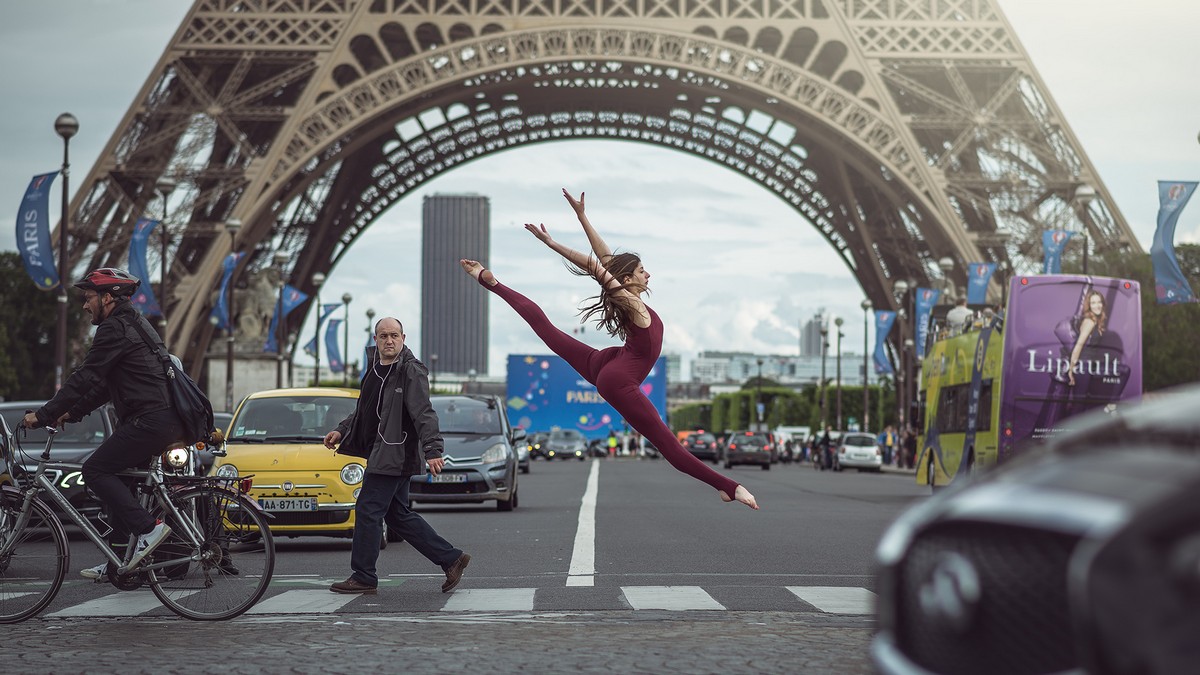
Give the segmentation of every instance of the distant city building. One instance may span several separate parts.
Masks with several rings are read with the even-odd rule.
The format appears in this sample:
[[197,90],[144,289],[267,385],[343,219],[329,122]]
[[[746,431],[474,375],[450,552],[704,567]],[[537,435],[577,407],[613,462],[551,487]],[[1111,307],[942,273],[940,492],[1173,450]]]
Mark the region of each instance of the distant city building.
[[684,379],[682,373],[682,362],[681,355],[676,353],[664,354],[666,361],[667,371],[666,375],[668,384],[682,382]]
[[[704,351],[692,360],[691,382],[712,385],[739,385],[759,375],[758,358],[763,360],[761,373],[763,378],[774,380],[785,387],[820,382],[822,369],[822,357],[769,354],[764,355],[742,352]],[[841,379],[845,385],[862,385],[863,354],[843,351]],[[825,378],[832,381],[837,378],[835,341],[825,359]],[[877,385],[878,380],[873,367],[868,363],[868,382]]]
[[422,219],[421,359],[431,370],[440,373],[488,373],[488,293],[482,292],[477,283],[454,262],[461,258],[476,259],[488,267],[490,255],[490,203],[487,197],[476,195],[433,195],[424,198]]
[[808,357],[820,357],[821,353],[821,337],[820,332],[823,326],[827,325],[829,321],[823,309],[807,321],[804,325],[801,331],[800,350],[800,355]]

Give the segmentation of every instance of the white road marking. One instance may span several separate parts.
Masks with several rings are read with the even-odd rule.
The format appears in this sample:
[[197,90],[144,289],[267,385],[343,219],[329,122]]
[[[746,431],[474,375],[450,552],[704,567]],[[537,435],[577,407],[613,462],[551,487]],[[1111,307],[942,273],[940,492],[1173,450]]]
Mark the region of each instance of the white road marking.
[[323,613],[335,612],[359,596],[355,594],[340,594],[326,590],[290,590],[258,603],[245,613],[249,614]]
[[594,586],[595,562],[595,517],[598,489],[598,477],[600,462],[593,459],[585,491],[581,503],[573,553],[565,586]]
[[151,591],[147,590],[114,593],[62,609],[46,616],[53,617],[96,616],[131,616],[138,615],[163,605]]
[[636,610],[655,609],[678,611],[691,610],[722,610],[726,609],[699,586],[636,586],[634,587],[620,587],[628,603]]
[[458,590],[454,592],[440,611],[460,612],[533,611],[535,588],[510,588],[508,589],[472,589]]
[[800,599],[814,606],[823,612],[839,614],[874,614],[876,595],[865,588],[853,587],[790,586],[789,586],[788,589]]

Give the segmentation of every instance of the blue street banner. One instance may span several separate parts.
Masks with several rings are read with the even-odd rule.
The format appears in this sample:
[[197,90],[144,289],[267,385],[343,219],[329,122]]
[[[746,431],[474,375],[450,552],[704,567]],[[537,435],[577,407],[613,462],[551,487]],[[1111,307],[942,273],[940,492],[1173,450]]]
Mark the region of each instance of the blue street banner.
[[[318,320],[317,333],[319,334],[321,325],[323,325],[325,320],[333,311],[342,306],[341,303],[331,303],[327,304],[323,304],[321,314]],[[316,356],[317,343],[317,339],[315,336],[304,346],[303,351],[310,356]]]
[[1158,181],[1160,205],[1155,232],[1150,253],[1155,276],[1156,296],[1158,304],[1171,304],[1197,302],[1186,278],[1182,272],[1175,254],[1173,243],[1177,222],[1181,212],[1197,187],[1197,182]]
[[132,304],[145,316],[150,317],[163,315],[149,282],[149,276],[146,259],[148,240],[155,227],[159,225],[158,221],[141,218],[136,223],[130,241],[129,256],[129,272],[143,282],[131,299]]
[[930,319],[933,307],[937,304],[940,296],[940,290],[924,288],[918,288],[915,295],[916,345],[917,358],[924,358],[928,336]]
[[1074,233],[1062,230],[1049,230],[1043,232],[1043,267],[1042,274],[1062,274],[1061,261],[1063,250]]
[[328,357],[328,367],[331,372],[336,373],[341,373],[344,369],[344,365],[338,344],[339,328],[344,321],[341,319],[331,319],[327,326],[325,337],[326,350]]
[[58,276],[54,260],[54,253],[50,238],[49,221],[49,193],[51,185],[59,172],[54,172],[34,176],[27,189],[19,210],[16,222],[16,243],[27,272],[39,290],[48,290],[58,286]]
[[290,285],[285,284],[281,296],[277,297],[268,335],[264,345],[264,352],[274,353],[278,351],[277,343],[278,325],[280,314],[286,318],[297,307],[308,299],[308,295]]
[[890,362],[887,357],[884,346],[896,317],[896,312],[883,310],[875,310],[875,319],[876,337],[873,357],[875,372],[879,374],[892,374],[894,371]]
[[970,262],[968,266],[968,277],[967,300],[968,304],[972,305],[985,304],[988,285],[996,267],[996,263]]
[[224,260],[222,278],[219,294],[216,303],[211,312],[211,316],[216,318],[216,327],[229,332],[232,326],[229,314],[229,284],[238,263],[245,253],[229,253]]

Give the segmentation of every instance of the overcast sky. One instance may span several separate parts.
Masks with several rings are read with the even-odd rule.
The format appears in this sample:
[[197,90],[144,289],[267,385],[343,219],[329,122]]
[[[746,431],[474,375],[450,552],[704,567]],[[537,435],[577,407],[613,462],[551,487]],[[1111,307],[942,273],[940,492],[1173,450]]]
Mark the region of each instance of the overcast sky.
[[[525,222],[545,222],[558,237],[580,249],[587,245],[558,189],[586,190],[590,218],[612,246],[639,252],[652,276],[650,303],[667,324],[664,352],[679,352],[687,361],[702,349],[797,354],[799,323],[822,308],[846,318],[846,350],[862,350],[862,290],[828,244],[785,203],[732,171],[685,154],[628,142],[572,141],[503,152],[463,166],[428,183],[386,213],[361,238],[325,284],[326,298],[352,293],[351,328],[355,344],[365,338],[366,307],[404,319],[410,346],[419,354],[420,197],[427,194],[473,192],[491,197],[493,231],[491,265],[500,278],[541,304],[564,330],[577,325],[574,309],[596,286],[573,276],[520,226]],[[1002,7],[1070,125],[1145,249],[1149,249],[1157,210],[1156,179],[1200,179],[1200,88],[1195,81],[1200,3],[1193,0],[999,0]],[[30,176],[60,168],[62,146],[52,127],[57,114],[68,110],[79,118],[81,129],[71,144],[73,190],[77,190],[191,5],[190,0],[0,0],[0,197],[0,217],[14,218]],[[546,353],[538,339],[497,298],[491,308],[490,374],[503,375],[508,353]],[[1178,241],[1200,242],[1200,206],[1191,204],[1179,224]],[[0,250],[14,249],[13,225],[0,227]],[[589,329],[586,338],[598,347],[614,343]],[[57,214],[59,184],[55,183],[51,214]]]

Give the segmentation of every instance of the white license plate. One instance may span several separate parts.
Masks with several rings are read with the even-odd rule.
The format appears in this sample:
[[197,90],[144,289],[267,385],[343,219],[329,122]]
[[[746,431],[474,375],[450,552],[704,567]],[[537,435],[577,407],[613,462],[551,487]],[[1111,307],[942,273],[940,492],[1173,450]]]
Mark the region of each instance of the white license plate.
[[873,459],[873,455],[867,454],[858,454],[852,453],[850,456],[851,459],[858,461],[869,461]]
[[306,511],[318,511],[318,500],[315,496],[305,498],[259,498],[258,501],[264,510],[269,511],[283,511],[287,512]]
[[467,478],[466,474],[458,473],[443,473],[441,474],[428,476],[428,482],[433,483],[463,483],[467,482]]

